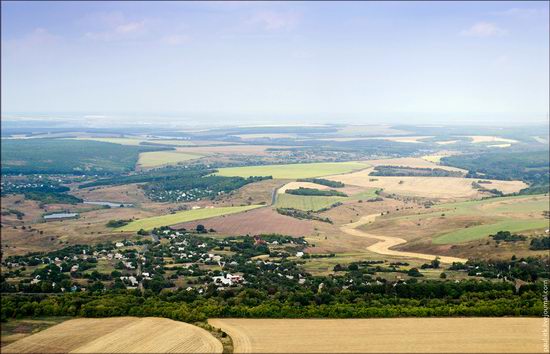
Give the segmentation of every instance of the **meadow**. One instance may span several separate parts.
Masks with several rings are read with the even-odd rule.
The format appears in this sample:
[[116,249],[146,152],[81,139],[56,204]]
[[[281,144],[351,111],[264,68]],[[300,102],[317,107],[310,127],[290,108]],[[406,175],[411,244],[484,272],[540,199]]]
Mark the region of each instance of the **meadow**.
[[182,211],[170,214],[140,219],[134,221],[122,227],[115,229],[115,231],[133,232],[138,231],[141,229],[150,230],[156,227],[167,226],[185,222],[210,218],[225,215],[234,214],[261,207],[261,205],[249,205],[247,206],[226,207],[210,208],[205,208]]
[[259,176],[271,176],[275,179],[292,179],[317,177],[347,173],[369,167],[370,164],[358,162],[337,162],[333,163],[312,163],[292,164],[274,165],[252,166],[224,168],[220,168],[217,174],[223,176],[238,176],[242,177]]

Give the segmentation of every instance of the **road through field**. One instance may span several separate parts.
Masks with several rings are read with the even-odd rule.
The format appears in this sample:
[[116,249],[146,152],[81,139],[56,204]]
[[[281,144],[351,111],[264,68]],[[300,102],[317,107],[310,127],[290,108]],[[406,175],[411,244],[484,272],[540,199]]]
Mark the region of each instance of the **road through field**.
[[383,236],[375,235],[358,230],[357,228],[361,226],[374,221],[376,217],[381,214],[372,214],[363,217],[359,220],[353,223],[346,224],[340,227],[340,230],[350,235],[355,236],[375,239],[379,241],[367,248],[368,250],[379,254],[411,258],[416,258],[428,260],[432,260],[439,256],[440,263],[446,263],[451,264],[454,262],[459,262],[464,263],[468,260],[462,258],[446,256],[441,256],[433,254],[429,254],[392,250],[391,248],[407,242],[406,240],[397,237]]

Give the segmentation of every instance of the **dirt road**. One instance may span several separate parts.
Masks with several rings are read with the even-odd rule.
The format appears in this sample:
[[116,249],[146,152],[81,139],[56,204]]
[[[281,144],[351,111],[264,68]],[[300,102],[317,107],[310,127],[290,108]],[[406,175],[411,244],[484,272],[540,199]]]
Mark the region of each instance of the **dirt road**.
[[411,258],[415,258],[429,260],[433,260],[437,257],[439,257],[440,262],[450,264],[457,262],[465,263],[468,259],[446,256],[440,256],[433,254],[427,254],[394,250],[390,249],[393,247],[407,242],[406,240],[396,237],[374,235],[369,233],[358,230],[357,228],[363,225],[374,221],[376,217],[381,214],[372,214],[363,217],[359,220],[353,223],[346,224],[340,227],[341,231],[353,236],[364,237],[378,240],[379,241],[367,248],[368,250],[379,254]]

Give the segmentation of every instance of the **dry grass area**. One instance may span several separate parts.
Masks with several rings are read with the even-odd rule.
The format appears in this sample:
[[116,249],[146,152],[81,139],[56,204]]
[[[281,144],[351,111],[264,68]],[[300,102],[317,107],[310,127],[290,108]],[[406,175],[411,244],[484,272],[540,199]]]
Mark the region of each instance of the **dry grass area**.
[[75,188],[71,190],[71,194],[76,196],[86,201],[105,201],[125,203],[130,203],[136,205],[149,202],[149,200],[145,195],[142,189],[136,184],[126,184],[128,185],[114,186],[101,186],[81,189]]
[[300,220],[279,214],[271,208],[265,207],[236,214],[179,224],[171,227],[176,228],[194,229],[198,224],[202,224],[208,229],[212,228],[216,231],[216,235],[248,235],[267,234],[274,233],[293,236],[306,236],[312,234],[314,229],[312,222],[307,220]]
[[222,344],[209,333],[201,328],[186,323],[160,318],[145,318],[118,317],[114,318],[92,319],[77,319],[64,322],[2,348],[2,352],[7,353],[222,353]]
[[326,353],[331,352],[348,353],[521,353],[543,352],[543,344],[541,333],[543,326],[543,318],[397,318],[393,319],[209,319],[211,325],[222,329],[232,337],[235,353]]
[[[347,184],[371,188],[382,188],[387,193],[393,193],[408,196],[415,196],[427,198],[446,199],[480,198],[483,194],[472,187],[473,180],[459,177],[420,177],[368,176],[373,169],[367,169],[356,172],[347,174],[325,177],[328,179],[342,182]],[[499,190],[505,193],[514,193],[528,186],[522,181],[505,181],[491,180],[491,187]]]

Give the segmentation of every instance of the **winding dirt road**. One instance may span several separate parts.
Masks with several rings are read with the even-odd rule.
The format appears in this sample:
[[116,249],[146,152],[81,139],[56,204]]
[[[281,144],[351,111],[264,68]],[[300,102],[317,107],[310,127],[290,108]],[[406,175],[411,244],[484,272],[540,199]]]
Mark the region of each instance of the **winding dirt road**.
[[355,236],[375,239],[379,241],[368,247],[367,248],[368,250],[378,254],[420,259],[433,260],[438,256],[441,263],[451,264],[454,262],[466,263],[467,259],[455,257],[434,255],[435,254],[427,254],[394,250],[389,248],[408,242],[404,239],[396,237],[374,235],[358,230],[357,228],[370,222],[373,222],[379,214],[372,214],[363,217],[359,220],[353,223],[346,224],[340,227],[340,230],[350,235]]

